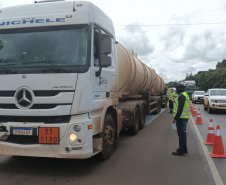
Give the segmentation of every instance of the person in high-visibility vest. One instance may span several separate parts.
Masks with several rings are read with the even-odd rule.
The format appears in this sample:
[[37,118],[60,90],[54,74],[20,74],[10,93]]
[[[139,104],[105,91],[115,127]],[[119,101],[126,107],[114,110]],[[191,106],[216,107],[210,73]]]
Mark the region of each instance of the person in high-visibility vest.
[[179,148],[174,152],[172,152],[172,155],[177,155],[184,156],[184,154],[188,153],[187,146],[187,140],[186,129],[188,120],[190,116],[190,109],[189,102],[190,104],[190,99],[188,95],[185,91],[185,86],[181,84],[180,84],[176,86],[176,91],[178,95],[174,104],[174,108],[173,113],[174,119],[172,122],[172,123],[176,123],[179,140]]
[[173,113],[173,105],[175,93],[173,88],[171,88],[171,90],[168,96],[169,98],[169,104],[170,112],[168,113]]

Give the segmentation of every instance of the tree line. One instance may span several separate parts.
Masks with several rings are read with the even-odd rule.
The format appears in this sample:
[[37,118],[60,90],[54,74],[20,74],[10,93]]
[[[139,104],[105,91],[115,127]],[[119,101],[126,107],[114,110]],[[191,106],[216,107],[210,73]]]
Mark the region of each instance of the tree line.
[[[210,69],[207,71],[199,71],[197,74],[193,75],[192,73],[186,75],[185,79],[180,81],[189,80],[193,80],[195,81],[198,88],[197,90],[202,90],[206,91],[211,88],[226,88],[226,62],[225,58],[222,62],[218,62],[216,66],[216,69]],[[178,82],[176,81],[174,82],[170,82],[167,84],[166,84],[168,88],[172,87],[176,87],[176,86]]]

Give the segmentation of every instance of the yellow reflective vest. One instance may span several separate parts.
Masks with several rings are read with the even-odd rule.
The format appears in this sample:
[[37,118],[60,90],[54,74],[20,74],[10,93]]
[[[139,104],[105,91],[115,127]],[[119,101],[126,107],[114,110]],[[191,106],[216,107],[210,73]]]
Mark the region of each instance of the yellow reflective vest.
[[170,92],[169,96],[169,100],[172,100],[173,102],[174,96],[174,91],[172,92]]
[[181,92],[183,93],[180,93],[177,97],[175,102],[174,105],[173,115],[175,116],[177,114],[179,102],[178,100],[179,96],[183,94],[184,95],[186,99],[184,105],[182,113],[180,117],[181,118],[185,119],[189,119],[190,113],[190,107],[189,105],[190,99],[187,93],[185,92]]

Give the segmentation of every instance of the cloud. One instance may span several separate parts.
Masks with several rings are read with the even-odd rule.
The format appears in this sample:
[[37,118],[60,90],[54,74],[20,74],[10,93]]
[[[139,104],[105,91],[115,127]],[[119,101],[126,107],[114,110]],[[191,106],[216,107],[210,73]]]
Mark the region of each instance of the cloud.
[[189,41],[185,47],[184,50],[183,60],[192,60],[196,59],[196,61],[214,62],[221,61],[226,57],[225,51],[226,47],[226,40],[225,33],[221,33],[214,31],[206,30],[204,33],[200,34],[194,34],[190,36]]
[[160,39],[160,41],[163,45],[163,49],[166,51],[173,51],[184,44],[183,42],[184,40],[185,32],[184,28],[179,27],[175,27],[173,26],[168,28],[166,33],[163,34],[165,35],[161,35],[159,41]]
[[155,46],[150,44],[150,40],[147,31],[143,30],[142,27],[138,26],[125,26],[122,31],[121,36],[117,38],[121,44],[128,49],[133,49],[138,55],[140,59],[142,56],[149,55],[153,52],[155,47],[153,47]]

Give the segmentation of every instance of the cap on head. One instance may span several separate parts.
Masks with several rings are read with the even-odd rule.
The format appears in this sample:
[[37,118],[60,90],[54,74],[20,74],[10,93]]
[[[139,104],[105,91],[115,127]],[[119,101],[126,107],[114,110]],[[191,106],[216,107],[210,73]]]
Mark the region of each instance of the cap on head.
[[185,90],[185,86],[182,84],[178,84],[176,88],[178,92],[178,89],[180,91],[184,91]]

